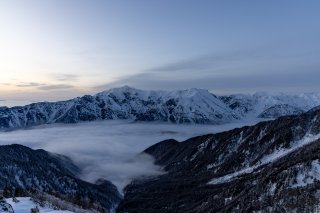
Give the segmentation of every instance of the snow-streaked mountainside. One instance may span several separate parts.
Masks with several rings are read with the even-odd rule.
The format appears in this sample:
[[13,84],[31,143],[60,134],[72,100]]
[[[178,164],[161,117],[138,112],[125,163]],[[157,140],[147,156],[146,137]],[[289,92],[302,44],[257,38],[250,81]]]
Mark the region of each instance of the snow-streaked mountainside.
[[253,126],[247,126],[224,132],[191,138],[183,142],[172,140],[163,141],[148,148],[144,152],[153,156],[156,160],[156,164],[163,166],[166,173],[160,176],[133,182],[125,188],[124,200],[120,204],[117,212],[169,212],[193,212],[203,213],[208,212],[320,212],[320,192],[320,109],[316,108],[300,115],[285,116],[272,121],[261,122]]
[[259,93],[252,95],[241,95],[217,96],[205,90],[199,89],[194,89],[175,91],[144,91],[125,86],[126,87],[117,88],[102,92],[93,96],[87,95],[66,101],[54,102],[45,102],[35,103],[20,107],[0,107],[0,129],[7,129],[22,128],[36,125],[52,123],[74,123],[82,121],[125,119],[137,121],[156,121],[178,123],[218,124],[231,122],[237,120],[248,119],[260,117],[273,118],[277,117],[281,115],[296,114],[307,111],[313,107],[320,105],[320,94],[284,95],[270,95]]

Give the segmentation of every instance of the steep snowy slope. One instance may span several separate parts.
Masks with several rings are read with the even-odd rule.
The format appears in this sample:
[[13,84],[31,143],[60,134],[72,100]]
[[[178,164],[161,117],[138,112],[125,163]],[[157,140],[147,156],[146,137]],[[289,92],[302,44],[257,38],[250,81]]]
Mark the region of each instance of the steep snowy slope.
[[285,116],[273,121],[262,122],[254,126],[240,128],[225,132],[192,138],[183,142],[178,142],[174,140],[167,140],[154,145],[144,151],[154,157],[157,164],[163,166],[167,173],[157,177],[143,180],[137,180],[126,187],[124,199],[119,206],[118,212],[175,212],[178,208],[180,212],[315,212],[319,207],[320,197],[319,193],[320,181],[320,109],[315,109],[297,116]]
[[231,122],[243,119],[250,119],[259,117],[275,118],[281,115],[295,114],[307,111],[313,107],[320,105],[320,94],[304,94],[299,96],[279,95],[275,96],[263,94],[245,95],[217,96],[205,90],[198,89],[194,89],[166,92],[168,91],[145,91],[132,88],[126,86],[105,91],[92,96],[88,95],[66,101],[52,103],[46,102],[36,103],[20,107],[0,107],[0,129],[5,130],[9,129],[22,128],[43,124],[54,123],[74,123],[84,121],[120,119],[128,119],[136,121],[155,121],[179,123],[218,124]]

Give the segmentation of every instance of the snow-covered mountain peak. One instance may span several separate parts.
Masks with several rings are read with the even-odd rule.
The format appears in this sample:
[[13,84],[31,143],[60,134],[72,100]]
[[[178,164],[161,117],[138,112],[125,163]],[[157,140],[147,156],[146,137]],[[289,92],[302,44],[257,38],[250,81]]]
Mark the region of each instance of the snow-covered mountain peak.
[[320,94],[314,93],[295,95],[288,95],[284,94],[272,95],[265,93],[256,93],[252,95],[244,95],[240,94],[225,96],[218,96],[213,94],[207,90],[194,88],[190,89],[171,91],[147,91],[134,88],[127,86],[115,88],[98,93],[93,96],[87,95],[66,101],[52,103],[46,102],[30,104],[22,107],[4,108],[0,108],[0,129],[18,128],[47,123],[73,123],[82,121],[103,120],[126,119],[138,121],[156,121],[178,123],[199,123],[216,124],[232,122],[243,119],[255,119],[262,113],[269,118],[275,118],[281,115],[299,114],[307,111],[316,106],[320,105]]
[[[126,93],[134,93],[138,92],[138,89],[136,89],[132,87],[126,86],[122,86],[124,87],[119,87],[113,88],[106,90],[103,91],[96,94],[96,95],[100,95],[105,94],[103,95],[112,94],[118,95],[121,94],[128,92]],[[143,90],[139,90],[140,93]]]
[[109,89],[97,94],[98,95],[110,95],[110,94],[115,96],[124,98],[126,97],[125,95],[135,96],[144,99],[146,99],[154,97],[154,98],[158,97],[162,97],[177,98],[177,99],[182,98],[190,98],[196,96],[210,96],[214,95],[207,90],[194,88],[181,90],[168,91],[164,90],[142,90],[138,89],[128,86],[122,86],[124,87],[120,87]]

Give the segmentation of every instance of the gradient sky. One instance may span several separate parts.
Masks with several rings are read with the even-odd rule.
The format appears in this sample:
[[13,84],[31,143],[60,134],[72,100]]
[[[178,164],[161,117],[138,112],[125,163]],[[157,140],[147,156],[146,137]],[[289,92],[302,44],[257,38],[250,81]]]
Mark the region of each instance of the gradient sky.
[[0,100],[58,100],[86,94],[90,94],[113,87],[127,85],[143,89],[183,89],[193,87],[208,89],[216,93],[249,93],[257,91],[298,93],[303,92],[320,92],[320,1],[272,0],[265,1],[249,0],[215,0],[134,0],[113,1],[99,0],[0,0]]

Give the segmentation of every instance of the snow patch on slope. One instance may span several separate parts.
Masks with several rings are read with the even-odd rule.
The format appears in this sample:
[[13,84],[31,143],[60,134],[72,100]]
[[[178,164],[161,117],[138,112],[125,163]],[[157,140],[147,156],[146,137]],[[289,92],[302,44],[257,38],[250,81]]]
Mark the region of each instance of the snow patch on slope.
[[[6,199],[7,203],[8,203],[12,206],[15,213],[25,213],[30,212],[31,207],[32,208],[34,208],[38,205],[29,198],[31,197],[19,197],[17,198],[20,202],[17,203],[13,202],[11,198]],[[38,206],[40,213],[74,213],[70,211],[60,210],[55,210],[51,208],[47,207],[40,207]]]
[[313,160],[311,163],[311,167],[307,169],[303,169],[299,170],[299,171],[295,178],[295,182],[293,183],[291,183],[290,188],[304,187],[315,182],[316,181],[320,181],[320,164],[319,160]]
[[277,150],[271,154],[263,157],[261,160],[260,166],[261,165],[262,165],[273,162],[288,154],[301,148],[304,146],[317,140],[320,138],[320,134],[314,135],[307,134],[306,136],[305,136],[300,140],[292,143],[290,148],[287,149],[283,148]]

